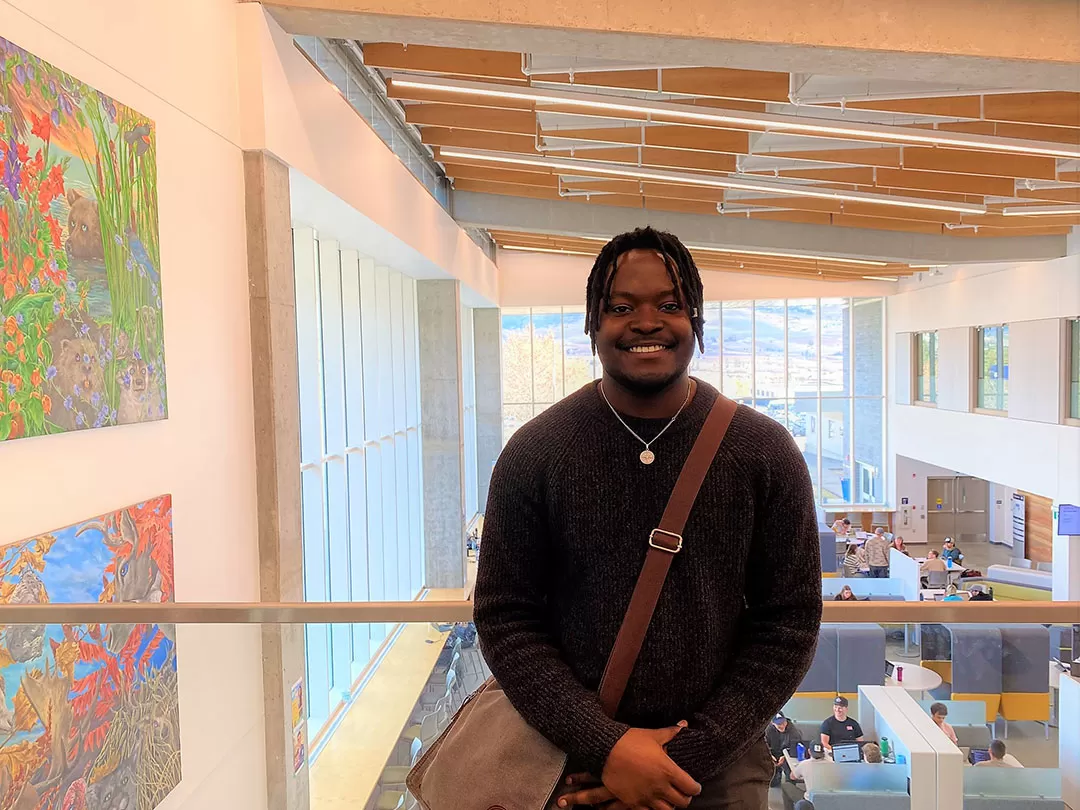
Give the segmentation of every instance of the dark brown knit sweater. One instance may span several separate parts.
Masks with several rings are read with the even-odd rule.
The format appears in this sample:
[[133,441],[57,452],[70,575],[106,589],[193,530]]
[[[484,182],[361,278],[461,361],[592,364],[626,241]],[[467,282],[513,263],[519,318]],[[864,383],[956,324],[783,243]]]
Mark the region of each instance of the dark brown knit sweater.
[[[617,718],[606,718],[595,694],[646,554],[649,531],[656,527],[684,460],[718,393],[700,381],[695,397],[671,427],[652,447],[657,461],[646,467],[637,458],[643,446],[616,420],[592,383],[556,404],[515,433],[497,462],[490,485],[475,593],[475,620],[486,660],[511,701],[528,722],[569,755],[573,764],[599,777],[612,748],[629,727],[661,728],[685,719],[691,724],[667,748],[670,757],[699,781],[707,781],[763,738],[764,727],[798,686],[813,658],[822,608],[817,527],[811,482],[801,453],[782,426],[752,409],[740,407],[703,485],[684,531],[685,547],[675,559]],[[650,439],[668,421],[626,418],[638,434]]]

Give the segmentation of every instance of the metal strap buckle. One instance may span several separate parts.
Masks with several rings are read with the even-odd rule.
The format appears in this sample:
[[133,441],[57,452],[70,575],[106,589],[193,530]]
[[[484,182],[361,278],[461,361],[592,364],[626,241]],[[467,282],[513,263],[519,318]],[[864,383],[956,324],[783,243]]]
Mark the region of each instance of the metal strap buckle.
[[[677,554],[682,550],[683,544],[683,537],[678,534],[657,528],[650,533],[649,542],[650,547],[673,554]],[[670,545],[656,542],[658,534],[667,538],[671,538],[675,541],[674,548]]]

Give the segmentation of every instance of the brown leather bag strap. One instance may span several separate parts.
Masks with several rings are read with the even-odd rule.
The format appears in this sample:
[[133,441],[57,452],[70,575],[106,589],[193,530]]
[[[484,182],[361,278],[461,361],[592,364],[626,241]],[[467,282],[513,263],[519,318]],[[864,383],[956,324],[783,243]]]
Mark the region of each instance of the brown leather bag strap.
[[609,717],[615,716],[640,652],[648,628],[674,557],[683,548],[682,532],[700,488],[737,409],[736,403],[720,395],[712,408],[683,466],[658,527],[650,535],[648,553],[604,673],[599,692],[601,705]]

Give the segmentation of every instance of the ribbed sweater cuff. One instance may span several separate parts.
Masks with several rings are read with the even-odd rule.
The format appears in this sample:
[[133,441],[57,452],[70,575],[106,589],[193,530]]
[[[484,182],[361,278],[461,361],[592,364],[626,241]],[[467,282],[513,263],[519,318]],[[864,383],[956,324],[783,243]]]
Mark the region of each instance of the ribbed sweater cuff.
[[588,733],[581,736],[573,751],[569,752],[572,765],[580,764],[585,771],[598,779],[601,778],[608,759],[612,750],[629,729],[628,725],[605,718],[604,722],[588,729]]

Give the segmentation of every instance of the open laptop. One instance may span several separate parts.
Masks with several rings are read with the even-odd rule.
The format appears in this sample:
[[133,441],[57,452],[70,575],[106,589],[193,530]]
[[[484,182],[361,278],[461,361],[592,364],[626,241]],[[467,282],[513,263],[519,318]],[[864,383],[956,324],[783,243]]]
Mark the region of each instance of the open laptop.
[[833,761],[837,763],[848,762],[855,762],[856,763],[861,761],[861,746],[857,743],[842,743],[833,746]]
[[895,665],[889,661],[885,661],[885,672],[886,678],[893,678],[895,670]]
[[970,750],[970,760],[973,765],[983,762],[989,761],[991,759],[990,754],[988,749],[974,748]]

